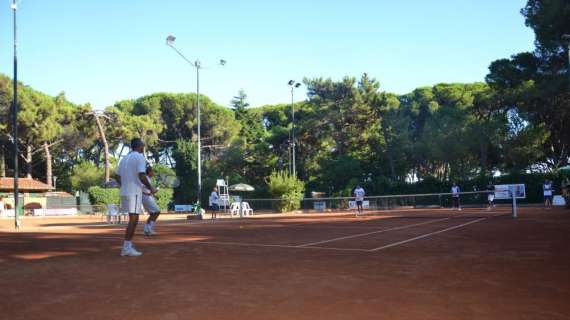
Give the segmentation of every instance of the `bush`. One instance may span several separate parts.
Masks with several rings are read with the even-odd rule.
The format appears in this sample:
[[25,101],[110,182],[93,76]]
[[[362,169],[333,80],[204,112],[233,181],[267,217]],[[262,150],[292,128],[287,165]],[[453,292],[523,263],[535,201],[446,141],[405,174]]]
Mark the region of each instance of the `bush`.
[[275,202],[275,210],[278,212],[289,212],[300,208],[301,201],[303,197],[304,187],[305,189],[304,183],[295,177],[283,171],[273,171],[271,175],[266,180],[270,192],[273,198],[279,198],[283,200]]
[[92,203],[98,205],[119,204],[120,200],[119,189],[117,188],[104,188],[97,186],[93,186],[88,189],[89,196]]
[[158,205],[161,209],[161,211],[167,211],[169,205],[172,201],[173,197],[173,189],[166,188],[162,188],[158,190],[158,191],[155,195],[156,201]]

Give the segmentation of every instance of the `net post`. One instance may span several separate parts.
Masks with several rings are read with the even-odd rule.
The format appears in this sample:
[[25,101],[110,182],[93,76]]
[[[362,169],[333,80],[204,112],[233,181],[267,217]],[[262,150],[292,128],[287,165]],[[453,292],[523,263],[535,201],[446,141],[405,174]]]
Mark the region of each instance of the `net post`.
[[517,210],[516,197],[515,192],[511,190],[512,206],[512,215],[515,220],[517,217]]

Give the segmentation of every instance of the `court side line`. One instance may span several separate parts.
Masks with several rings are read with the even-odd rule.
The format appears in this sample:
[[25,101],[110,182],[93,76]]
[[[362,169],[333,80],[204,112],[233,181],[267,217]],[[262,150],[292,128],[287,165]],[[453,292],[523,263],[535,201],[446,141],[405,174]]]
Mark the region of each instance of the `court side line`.
[[343,251],[351,251],[366,252],[370,252],[370,249],[347,248],[322,247],[315,247],[317,246],[309,247],[300,247],[293,245],[287,245],[265,244],[251,243],[229,242],[205,241],[192,241],[191,244],[208,244],[219,245],[234,246],[257,247],[272,247],[294,249],[313,249],[320,250]]
[[449,231],[461,228],[471,224],[477,223],[484,220],[488,219],[486,216],[485,218],[481,218],[474,220],[458,225],[450,227],[429,233],[418,236],[401,241],[396,242],[369,250],[369,252],[375,252],[386,249],[404,244],[418,240],[426,238],[439,234]]
[[311,247],[317,245],[325,243],[360,237],[381,233],[389,231],[400,230],[409,228],[417,226],[425,225],[437,222],[452,219],[448,217],[449,218],[444,218],[440,219],[432,220],[425,222],[407,225],[378,230],[370,232],[364,233],[345,236],[326,240],[315,242],[303,244],[296,246],[299,248]]
[[[318,250],[341,251],[371,252],[369,249],[349,248],[321,247],[316,246],[312,247],[304,247],[300,248],[296,246],[292,245],[265,244],[233,242],[207,241],[195,240],[197,241],[179,240],[174,240],[170,241],[166,240],[167,242],[174,243],[186,243],[190,242],[190,244],[206,244],[228,246],[256,247],[271,247],[293,249],[309,249]],[[91,239],[119,240],[122,240],[125,238],[118,236],[93,236],[88,238]]]

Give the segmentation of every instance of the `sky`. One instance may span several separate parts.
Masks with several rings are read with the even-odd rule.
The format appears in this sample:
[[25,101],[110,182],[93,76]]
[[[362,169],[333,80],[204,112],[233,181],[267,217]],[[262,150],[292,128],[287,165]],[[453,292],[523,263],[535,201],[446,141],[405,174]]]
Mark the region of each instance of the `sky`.
[[[321,77],[339,80],[346,76],[359,77],[364,73],[380,81],[381,90],[402,94],[407,93],[418,87],[445,82],[466,82],[483,81],[491,61],[533,49],[534,33],[525,24],[519,10],[526,4],[525,0],[351,0],[291,0],[287,1],[249,0],[216,0],[204,1],[182,0],[22,0],[17,11],[19,80],[52,96],[64,91],[69,100],[76,103],[88,103],[100,110],[122,99],[133,99],[156,92],[196,92],[196,71],[164,43],[169,34],[176,36],[175,46],[192,61],[199,59],[204,66],[200,73],[201,92],[226,107],[241,88],[245,91],[252,106],[290,102],[291,98],[287,81]],[[0,6],[0,72],[11,76],[13,55],[12,16],[8,0],[3,0]],[[295,91],[295,101],[306,99],[306,89],[302,87]],[[220,58],[228,61],[224,68],[217,65]]]

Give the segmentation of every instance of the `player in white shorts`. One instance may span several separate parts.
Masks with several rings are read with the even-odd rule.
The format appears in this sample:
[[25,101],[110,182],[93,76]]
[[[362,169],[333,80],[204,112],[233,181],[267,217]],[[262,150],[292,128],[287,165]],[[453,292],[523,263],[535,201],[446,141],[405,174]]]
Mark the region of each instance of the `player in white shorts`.
[[488,201],[488,205],[487,210],[490,210],[495,207],[494,201],[495,197],[495,188],[494,186],[490,181],[487,187],[487,189],[488,195],[487,193]]
[[144,144],[140,138],[134,138],[131,142],[131,152],[121,160],[117,169],[115,177],[120,186],[120,197],[121,201],[120,210],[129,214],[129,223],[126,230],[124,244],[121,252],[121,256],[139,256],[143,254],[136,250],[132,242],[139,219],[139,215],[142,211],[142,188],[144,184],[152,193],[156,193],[157,190],[150,184],[146,176],[146,161],[143,155],[144,149]]
[[[154,227],[160,213],[160,208],[157,204],[154,196],[150,189],[143,185],[142,196],[142,204],[145,210],[145,211],[149,213],[149,217],[146,222],[144,226],[144,234],[148,236],[155,235]],[[149,165],[146,169],[146,177],[150,185],[150,178],[154,176],[153,168]]]
[[359,214],[363,213],[363,203],[365,194],[365,190],[359,185],[358,184],[354,191],[355,200],[357,208],[357,212],[356,215],[358,216]]
[[460,188],[454,181],[451,189],[453,206],[453,207],[460,211],[463,209],[461,209],[460,200]]

